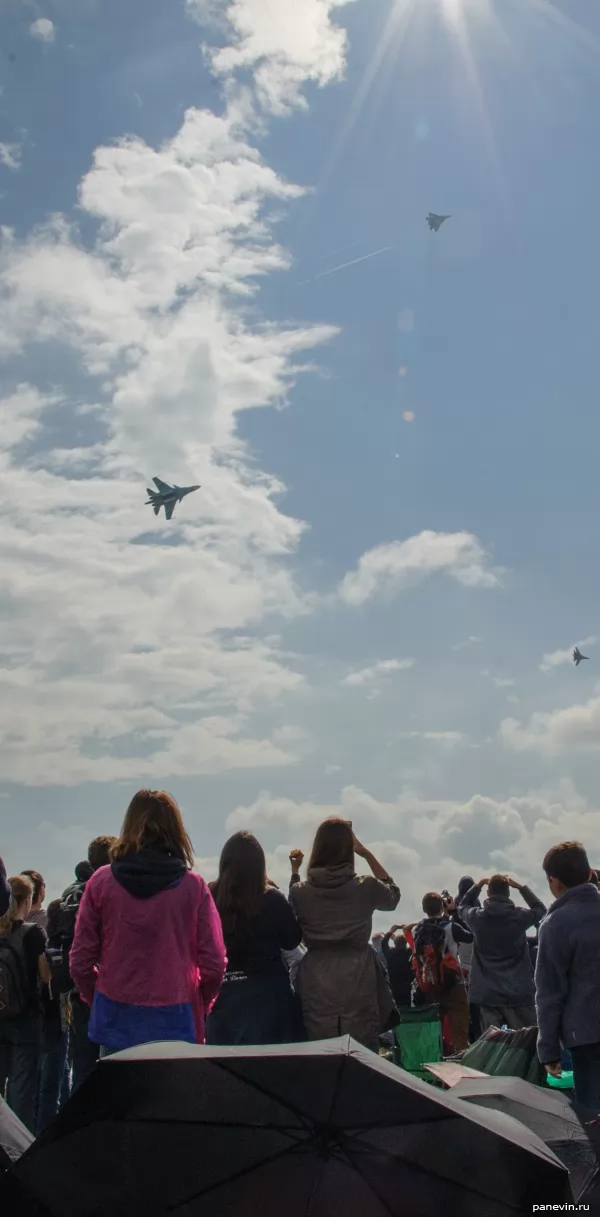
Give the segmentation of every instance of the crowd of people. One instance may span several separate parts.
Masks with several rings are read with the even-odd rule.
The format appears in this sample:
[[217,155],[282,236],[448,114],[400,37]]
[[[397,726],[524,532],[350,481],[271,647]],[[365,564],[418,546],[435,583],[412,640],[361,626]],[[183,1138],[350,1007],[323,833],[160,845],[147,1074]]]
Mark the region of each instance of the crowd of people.
[[[223,1045],[284,1043],[349,1035],[375,1052],[407,1007],[439,1006],[446,1052],[461,1053],[485,1028],[538,1026],[538,1055],[549,1073],[559,1074],[568,1052],[579,1101],[600,1112],[600,890],[583,845],[565,841],[549,850],[542,865],[554,901],[549,909],[529,888],[500,873],[477,882],[465,875],[454,899],[447,891],[425,893],[422,920],[372,935],[374,912],[394,912],[401,899],[398,885],[342,818],[327,819],[317,830],[304,878],[302,851],[292,849],[289,891],[284,894],[268,876],[264,851],[251,832],[234,833],[222,849],[217,880],[208,884],[194,869],[193,849],[176,802],[165,792],[141,790],[131,800],[118,837],[97,836],[76,868],[74,882],[45,908],[45,883],[38,871],[26,870],[8,877],[0,859],[0,1093],[31,1132],[40,1133],[101,1057],[141,1043],[169,1039]],[[355,858],[364,860],[371,874],[356,874]]]

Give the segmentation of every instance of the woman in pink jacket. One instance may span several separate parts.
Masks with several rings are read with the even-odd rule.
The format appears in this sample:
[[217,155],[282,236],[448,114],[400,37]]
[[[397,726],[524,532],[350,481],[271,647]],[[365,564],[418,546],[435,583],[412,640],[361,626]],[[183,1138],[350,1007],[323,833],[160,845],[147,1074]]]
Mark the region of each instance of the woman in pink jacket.
[[90,1006],[89,1039],[101,1046],[100,1056],[143,1043],[162,1040],[204,1041],[204,1020],[219,992],[226,967],[226,954],[219,915],[205,881],[193,870],[193,851],[177,805],[168,793],[143,789],[134,796],[125,815],[121,833],[112,850],[112,864],[96,870],[87,883],[80,903],[70,957],[70,973],[83,1000]]

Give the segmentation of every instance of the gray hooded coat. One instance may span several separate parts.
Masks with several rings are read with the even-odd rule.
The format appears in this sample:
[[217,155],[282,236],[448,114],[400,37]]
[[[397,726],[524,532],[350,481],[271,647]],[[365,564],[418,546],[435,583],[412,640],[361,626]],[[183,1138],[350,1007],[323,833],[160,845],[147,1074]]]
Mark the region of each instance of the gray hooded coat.
[[314,1040],[349,1034],[359,1042],[368,1045],[374,1044],[390,1017],[393,1009],[393,999],[384,970],[370,944],[373,911],[393,911],[400,901],[400,890],[392,881],[380,881],[371,876],[358,877],[350,864],[339,866],[310,869],[306,882],[293,882],[290,891],[290,901],[302,928],[307,952],[298,970],[297,987],[301,1000],[304,1023],[309,1039]]

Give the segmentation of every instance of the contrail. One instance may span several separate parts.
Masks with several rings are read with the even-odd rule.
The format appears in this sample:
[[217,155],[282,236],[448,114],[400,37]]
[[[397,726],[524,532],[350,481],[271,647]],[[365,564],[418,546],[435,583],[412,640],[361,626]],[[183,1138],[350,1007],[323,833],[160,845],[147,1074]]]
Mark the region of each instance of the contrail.
[[295,286],[301,286],[307,284],[324,277],[334,274],[341,270],[382,254],[382,253],[391,251],[394,247],[389,245],[355,259],[351,260],[319,273],[313,277],[300,282]]

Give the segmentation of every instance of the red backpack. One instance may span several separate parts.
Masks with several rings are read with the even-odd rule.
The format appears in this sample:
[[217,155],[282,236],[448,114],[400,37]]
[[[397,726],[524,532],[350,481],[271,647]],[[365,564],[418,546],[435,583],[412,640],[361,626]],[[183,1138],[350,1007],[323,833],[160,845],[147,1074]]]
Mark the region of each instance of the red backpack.
[[450,948],[451,923],[444,923],[434,920],[424,920],[415,927],[414,934],[410,931],[405,931],[412,953],[412,966],[415,978],[413,985],[414,995],[418,1003],[419,999],[428,1003],[437,1003],[462,977],[462,970],[457,957]]

